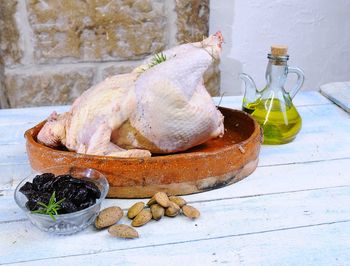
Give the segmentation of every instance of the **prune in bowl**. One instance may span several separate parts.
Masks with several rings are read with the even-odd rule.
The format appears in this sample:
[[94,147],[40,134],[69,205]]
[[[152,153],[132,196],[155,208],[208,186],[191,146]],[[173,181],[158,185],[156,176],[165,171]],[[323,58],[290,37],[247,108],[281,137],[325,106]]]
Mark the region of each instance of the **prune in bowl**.
[[[94,169],[75,167],[54,167],[46,169],[41,173],[34,173],[22,180],[15,190],[15,200],[18,205],[25,213],[33,225],[39,228],[40,230],[57,234],[72,234],[82,230],[93,223],[107,194],[109,187],[107,180],[104,175]],[[48,205],[51,199],[60,204],[56,215],[43,214],[42,203]]]

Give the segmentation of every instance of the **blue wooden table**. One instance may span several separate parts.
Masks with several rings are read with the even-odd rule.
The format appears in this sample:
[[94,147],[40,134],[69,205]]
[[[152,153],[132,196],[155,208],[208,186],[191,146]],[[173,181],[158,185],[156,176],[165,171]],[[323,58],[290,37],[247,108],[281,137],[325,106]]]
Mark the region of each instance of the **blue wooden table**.
[[[24,131],[44,119],[54,110],[60,112],[68,110],[68,106],[0,110],[0,264],[45,265],[207,265],[213,264],[244,265],[350,265],[350,115],[317,92],[303,92],[296,96],[295,103],[303,119],[303,128],[294,142],[279,146],[262,146],[259,165],[253,174],[236,184],[223,188],[199,194],[184,196],[186,200],[201,211],[201,218],[193,221],[185,217],[164,218],[158,222],[152,221],[143,227],[137,228],[141,238],[133,240],[114,239],[105,231],[96,231],[92,226],[84,231],[74,235],[62,237],[41,232],[31,225],[13,200],[13,192],[17,183],[31,172],[25,149]],[[125,210],[138,200],[107,199],[102,206],[118,205]],[[234,108],[240,108],[241,97],[225,97],[220,105]],[[127,218],[122,218],[123,223],[131,223]]]

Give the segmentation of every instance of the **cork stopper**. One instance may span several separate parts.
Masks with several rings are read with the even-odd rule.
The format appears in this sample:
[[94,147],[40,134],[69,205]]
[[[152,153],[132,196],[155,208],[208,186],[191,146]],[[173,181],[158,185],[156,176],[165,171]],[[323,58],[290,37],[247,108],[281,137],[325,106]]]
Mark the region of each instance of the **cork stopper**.
[[289,46],[281,45],[272,45],[271,48],[271,55],[274,56],[285,56],[287,55],[288,47]]

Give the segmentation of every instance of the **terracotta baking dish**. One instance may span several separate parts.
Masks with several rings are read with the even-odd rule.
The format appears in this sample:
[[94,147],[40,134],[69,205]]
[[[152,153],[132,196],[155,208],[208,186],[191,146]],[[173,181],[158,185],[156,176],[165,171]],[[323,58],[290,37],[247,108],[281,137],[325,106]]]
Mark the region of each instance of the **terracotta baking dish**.
[[105,174],[110,184],[109,197],[126,198],[138,198],[149,197],[158,191],[164,191],[170,194],[182,195],[214,189],[237,182],[252,173],[257,166],[262,137],[261,130],[256,121],[249,115],[241,111],[224,108],[219,108],[225,117],[225,134],[223,138],[215,139],[182,153],[156,156],[148,158],[120,158],[80,154],[73,152],[52,149],[36,142],[36,138],[45,121],[26,131],[25,136],[27,141],[26,146],[29,159],[32,169],[39,171],[54,166],[66,167],[69,173],[71,167],[77,166],[93,168]]

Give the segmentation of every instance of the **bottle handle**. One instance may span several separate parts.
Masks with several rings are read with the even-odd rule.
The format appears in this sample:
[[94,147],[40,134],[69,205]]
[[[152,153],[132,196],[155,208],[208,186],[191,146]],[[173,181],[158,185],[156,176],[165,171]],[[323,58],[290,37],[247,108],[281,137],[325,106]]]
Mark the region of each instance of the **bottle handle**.
[[304,82],[305,76],[304,78],[304,73],[300,68],[294,67],[289,67],[288,65],[288,73],[293,73],[297,75],[297,80],[295,86],[291,89],[289,93],[292,99],[295,96],[302,86]]

